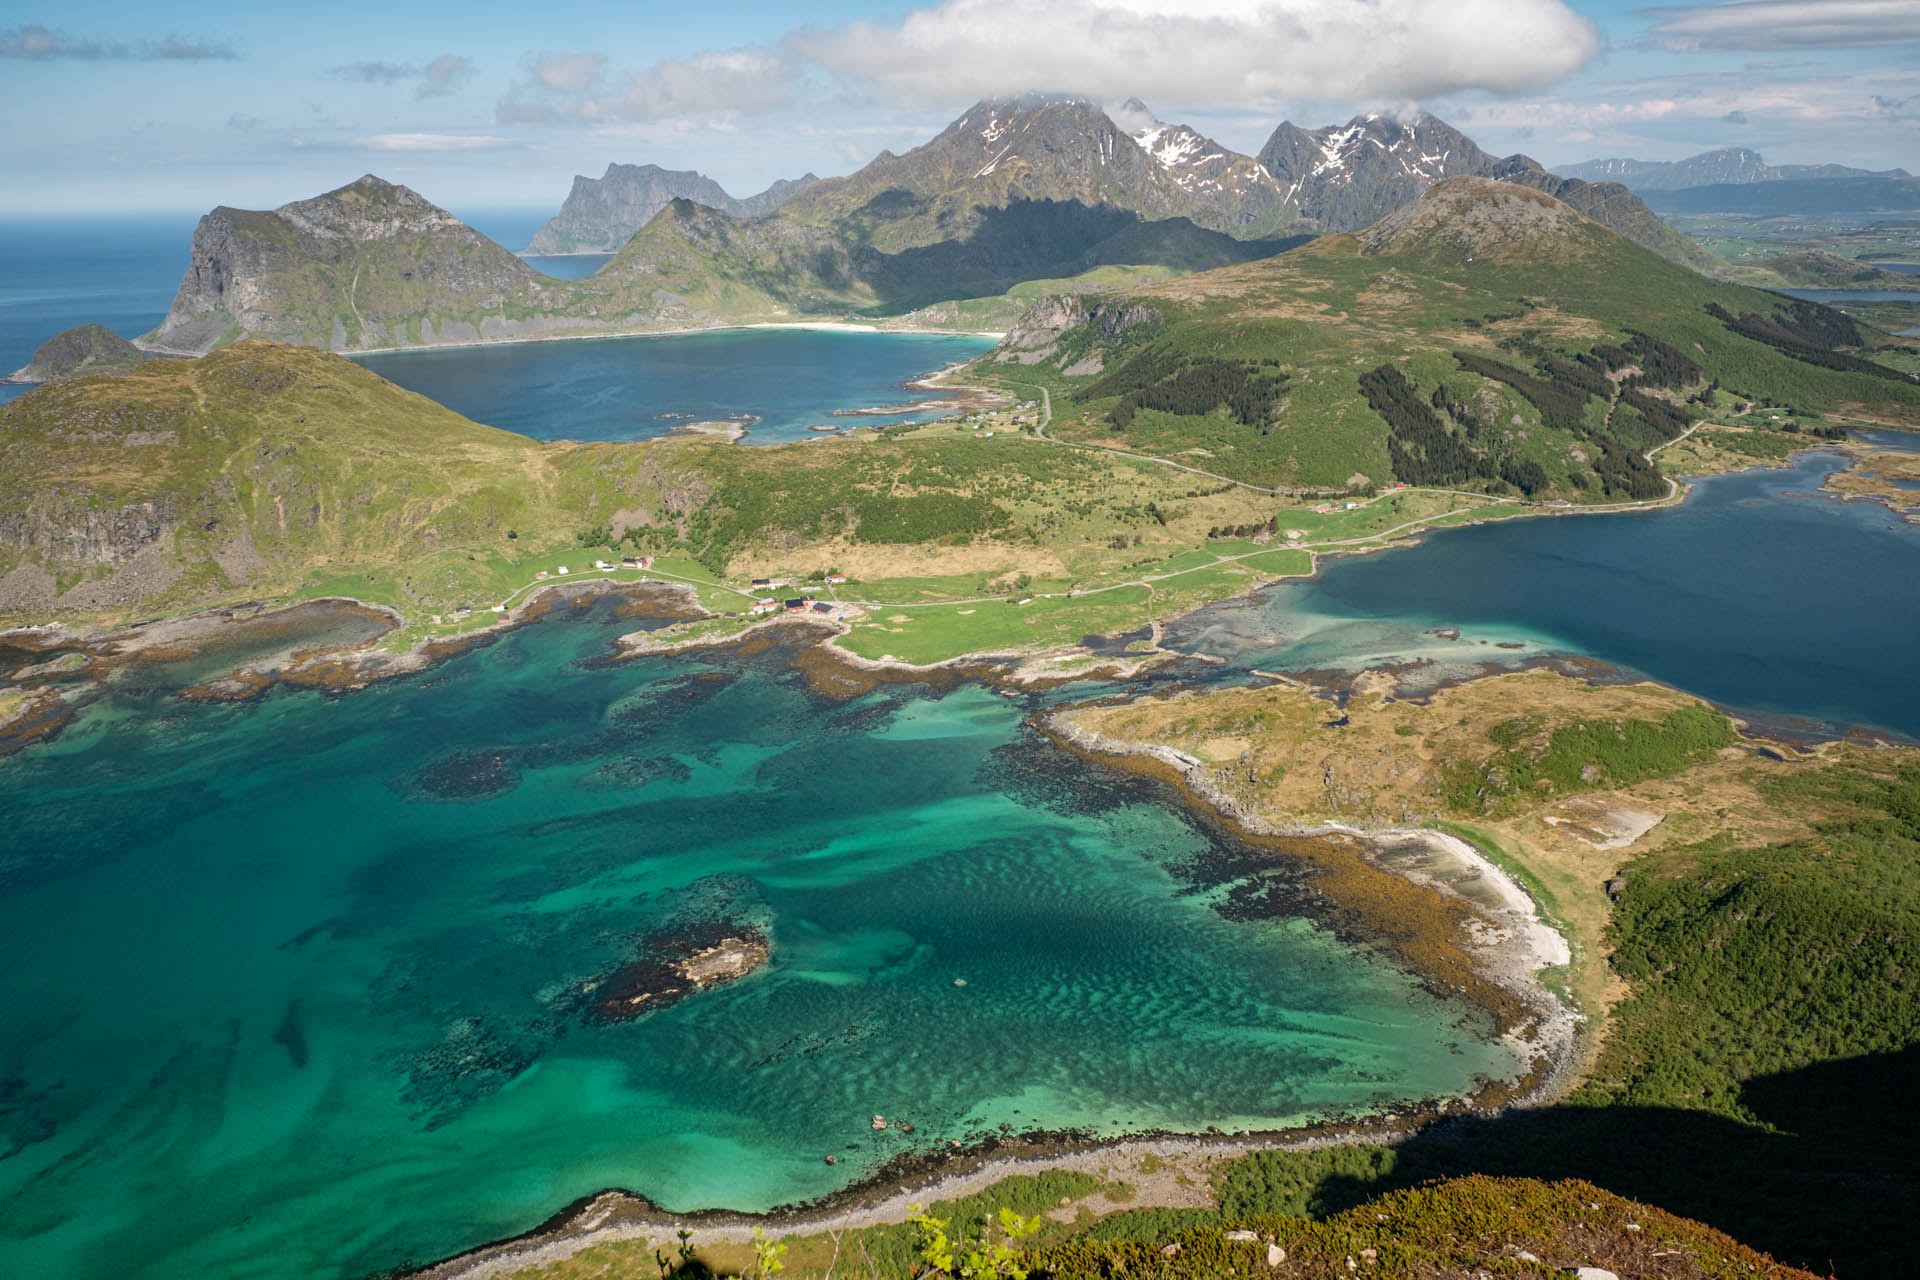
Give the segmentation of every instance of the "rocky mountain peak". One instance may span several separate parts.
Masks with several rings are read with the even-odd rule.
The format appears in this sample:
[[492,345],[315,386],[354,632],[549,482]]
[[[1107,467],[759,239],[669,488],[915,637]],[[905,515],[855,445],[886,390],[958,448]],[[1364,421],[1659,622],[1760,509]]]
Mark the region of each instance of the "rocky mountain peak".
[[315,235],[360,240],[391,239],[399,236],[466,228],[459,220],[409,188],[368,173],[353,182],[313,198],[287,203],[274,212]]

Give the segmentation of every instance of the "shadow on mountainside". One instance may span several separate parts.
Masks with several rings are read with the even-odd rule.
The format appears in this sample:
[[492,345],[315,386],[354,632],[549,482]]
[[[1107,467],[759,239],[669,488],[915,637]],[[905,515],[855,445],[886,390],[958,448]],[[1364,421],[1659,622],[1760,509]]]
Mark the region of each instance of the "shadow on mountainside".
[[1471,1173],[1544,1179],[1576,1178],[1709,1225],[1793,1265],[1845,1277],[1891,1276],[1912,1270],[1912,1228],[1920,1215],[1920,1126],[1910,1102],[1920,1094],[1920,1046],[1897,1052],[1841,1060],[1746,1082],[1740,1103],[1758,1121],[1752,1125],[1709,1113],[1664,1108],[1563,1106],[1441,1123],[1396,1149],[1357,1150],[1309,1187],[1288,1180],[1285,1163],[1255,1157],[1236,1170],[1222,1187],[1222,1208],[1247,1212],[1292,1196],[1316,1217],[1341,1212],[1382,1194],[1433,1179]]
[[[1044,199],[1014,201],[1004,208],[975,207],[966,220],[972,226],[953,238],[889,254],[876,253],[862,265],[862,275],[883,300],[875,310],[902,311],[950,299],[995,296],[1027,280],[1064,278],[1107,265],[1152,266],[1188,273],[1272,256],[1307,242],[1311,236],[1245,241],[1202,228],[1184,217],[1151,222],[1134,212],[1110,206]],[[839,224],[858,238],[869,238],[887,222],[927,215],[927,202],[905,190],[889,190],[875,197]]]

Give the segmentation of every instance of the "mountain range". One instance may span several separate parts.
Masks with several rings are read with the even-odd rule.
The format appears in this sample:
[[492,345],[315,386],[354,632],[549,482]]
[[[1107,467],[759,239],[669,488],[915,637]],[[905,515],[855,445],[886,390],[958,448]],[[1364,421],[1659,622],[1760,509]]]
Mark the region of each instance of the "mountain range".
[[1596,159],[1573,165],[1556,166],[1552,171],[1562,176],[1592,182],[1618,182],[1638,192],[1663,191],[1706,186],[1746,184],[1780,181],[1817,181],[1861,177],[1910,178],[1905,170],[1874,171],[1836,164],[1771,165],[1756,151],[1737,147],[1712,150],[1677,161],[1644,161],[1626,158]]
[[858,313],[881,318],[956,299],[992,298],[1031,280],[1066,280],[1112,266],[1181,274],[1268,256],[1319,233],[1365,227],[1450,176],[1489,177],[1538,189],[1653,251],[1700,270],[1715,264],[1700,247],[1667,227],[1626,187],[1554,176],[1523,155],[1494,159],[1437,118],[1369,115],[1316,131],[1282,123],[1257,158],[1240,155],[1185,126],[1163,124],[1136,99],[1110,113],[1083,99],[1031,95],[978,103],[932,140],[900,156],[886,151],[852,175],[773,188],[755,200],[785,198],[776,212],[750,218],[706,202],[728,199],[716,183],[649,167],[614,166],[596,187],[577,181],[553,244],[605,244],[621,230],[612,217],[638,216],[644,204],[685,178],[707,198],[674,197],[632,234],[605,268],[578,282],[548,278],[417,194],[369,175],[333,192],[266,212],[216,208],[195,229],[191,265],[164,323],[144,340],[155,350],[193,355],[248,335],[345,350],[653,330]]

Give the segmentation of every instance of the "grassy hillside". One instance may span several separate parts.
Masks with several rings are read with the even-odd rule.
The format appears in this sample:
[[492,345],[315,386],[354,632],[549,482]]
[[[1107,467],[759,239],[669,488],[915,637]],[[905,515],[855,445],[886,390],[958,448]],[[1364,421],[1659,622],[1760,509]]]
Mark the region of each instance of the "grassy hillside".
[[[1360,236],[1329,236],[1279,256],[1104,296],[1101,317],[1133,312],[1134,323],[1087,317],[1071,324],[1034,321],[978,366],[981,378],[1051,392],[1057,436],[1183,459],[1255,483],[1328,486],[1406,481],[1581,501],[1647,496],[1646,468],[1633,460],[1709,412],[1725,414],[1741,402],[1771,400],[1823,414],[1861,406],[1920,422],[1920,388],[1908,374],[1870,369],[1874,333],[1826,326],[1825,316],[1771,294],[1707,280],[1628,242],[1536,192],[1475,179],[1455,179]],[[1237,406],[1229,392],[1264,367],[1268,390]],[[1362,378],[1384,368],[1378,387],[1369,396]]]
[[[113,621],[229,601],[342,593],[394,605],[415,618],[505,598],[543,571],[621,549],[682,556],[685,573],[705,583],[840,569],[891,597],[919,601],[1016,592],[1032,581],[1122,578],[1208,546],[1210,531],[1271,520],[1272,498],[1122,457],[1067,450],[1005,432],[993,441],[947,425],[761,449],[692,436],[627,445],[540,442],[476,425],[335,355],[248,340],[198,360],[155,360],[126,375],[65,379],[0,406],[0,619]],[[1077,639],[1098,611],[1062,623]],[[1192,590],[1219,590],[1220,580],[1199,575]],[[1136,608],[1117,629],[1146,624]]]

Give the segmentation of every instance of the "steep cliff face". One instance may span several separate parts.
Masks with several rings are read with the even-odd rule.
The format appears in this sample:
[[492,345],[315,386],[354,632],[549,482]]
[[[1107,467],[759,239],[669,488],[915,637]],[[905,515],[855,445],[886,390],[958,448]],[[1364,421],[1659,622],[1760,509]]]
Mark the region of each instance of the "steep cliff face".
[[1283,121],[1258,157],[1276,179],[1286,184],[1304,216],[1326,231],[1348,231],[1367,226],[1393,211],[1413,203],[1430,186],[1449,177],[1487,172],[1492,161],[1464,134],[1425,112],[1407,121],[1376,113],[1310,132]]
[[811,173],[798,180],[781,180],[756,195],[741,200],[730,196],[717,182],[694,170],[672,171],[653,165],[610,164],[600,179],[576,176],[568,197],[555,217],[535,233],[526,251],[531,254],[618,252],[635,234],[673,201],[682,199],[741,218],[756,218],[774,212],[799,189],[817,180]]

